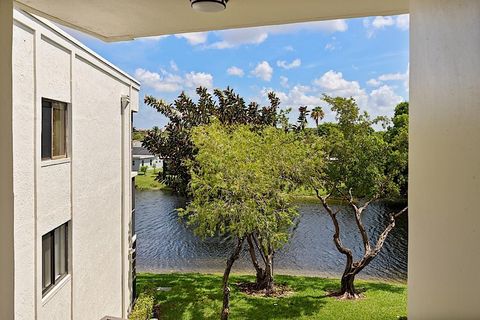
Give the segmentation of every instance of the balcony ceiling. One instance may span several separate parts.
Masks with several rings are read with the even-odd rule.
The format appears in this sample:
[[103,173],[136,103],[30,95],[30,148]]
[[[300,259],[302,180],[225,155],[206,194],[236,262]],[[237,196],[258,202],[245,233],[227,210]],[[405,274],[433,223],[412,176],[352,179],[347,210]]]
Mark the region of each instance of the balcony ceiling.
[[21,0],[15,2],[17,7],[90,34],[106,41],[114,41],[127,40],[140,37],[245,27],[280,24],[309,21],[382,15],[394,15],[408,12],[408,0],[251,0],[230,0],[226,11],[214,14],[197,13],[191,9],[189,0]]

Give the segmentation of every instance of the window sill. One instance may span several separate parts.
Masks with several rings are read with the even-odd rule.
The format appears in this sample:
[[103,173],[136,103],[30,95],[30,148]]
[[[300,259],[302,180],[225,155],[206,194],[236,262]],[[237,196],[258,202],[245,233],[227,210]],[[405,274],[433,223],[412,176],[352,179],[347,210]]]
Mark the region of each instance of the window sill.
[[70,163],[71,161],[71,159],[69,158],[60,158],[62,159],[46,160],[42,160],[41,163],[41,167],[45,167],[62,164],[66,163]]
[[42,297],[42,306],[44,306],[61,290],[67,283],[71,281],[71,276],[72,275],[68,274],[63,277],[58,284],[57,284],[46,293],[45,296]]

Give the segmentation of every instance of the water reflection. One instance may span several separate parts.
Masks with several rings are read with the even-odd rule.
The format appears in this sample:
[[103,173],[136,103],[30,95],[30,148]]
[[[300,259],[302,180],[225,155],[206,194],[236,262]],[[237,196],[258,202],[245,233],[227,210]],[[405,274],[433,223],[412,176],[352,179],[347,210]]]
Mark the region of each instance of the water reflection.
[[[144,272],[194,271],[199,272],[222,272],[225,264],[225,260],[232,247],[229,239],[220,238],[201,240],[195,236],[189,228],[179,220],[175,209],[185,205],[185,200],[176,196],[160,192],[137,192],[137,260],[137,271]],[[276,254],[275,273],[329,276],[338,276],[342,272],[344,265],[344,256],[337,251],[332,241],[333,226],[329,216],[318,203],[313,201],[298,203],[300,215],[290,242]],[[406,280],[407,276],[408,221],[406,214],[399,219],[395,228],[390,234],[381,253],[360,275],[364,278],[378,278],[392,280]],[[362,216],[373,242],[388,222],[389,213],[399,208],[383,202],[373,204]],[[362,243],[352,213],[343,209],[339,216],[344,244],[352,248],[357,257],[362,253]],[[245,249],[234,268],[235,272],[251,272],[252,268],[248,257],[248,253]],[[336,208],[343,208],[340,204]]]

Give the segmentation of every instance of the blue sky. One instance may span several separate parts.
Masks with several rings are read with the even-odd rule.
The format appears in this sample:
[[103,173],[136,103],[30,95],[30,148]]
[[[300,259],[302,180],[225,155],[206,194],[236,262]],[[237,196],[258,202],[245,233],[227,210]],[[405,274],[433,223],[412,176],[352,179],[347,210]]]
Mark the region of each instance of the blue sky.
[[[89,47],[137,79],[142,83],[140,111],[134,118],[134,126],[138,128],[149,128],[155,125],[164,126],[167,119],[143,104],[143,98],[147,93],[171,102],[183,89],[194,98],[194,87],[201,85],[211,88],[232,87],[248,101],[254,100],[260,103],[266,103],[266,92],[274,90],[281,99],[283,108],[292,107],[292,122],[296,117],[296,109],[301,105],[315,106],[324,104],[321,99],[322,93],[356,98],[360,107],[373,115],[392,115],[394,106],[401,101],[408,100],[409,36],[409,15],[362,18],[220,31],[156,37],[117,43],[106,43],[73,30],[65,29]],[[334,119],[332,113],[326,109],[326,120]]]

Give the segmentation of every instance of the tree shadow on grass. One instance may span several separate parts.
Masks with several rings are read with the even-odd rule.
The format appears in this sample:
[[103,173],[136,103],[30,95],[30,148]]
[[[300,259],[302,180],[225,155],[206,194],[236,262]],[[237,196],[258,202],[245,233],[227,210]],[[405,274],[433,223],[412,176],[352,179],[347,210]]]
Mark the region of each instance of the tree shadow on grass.
[[[296,319],[302,317],[315,317],[325,305],[336,299],[327,295],[339,288],[339,280],[333,279],[323,279],[311,277],[285,276],[279,275],[275,277],[276,283],[287,286],[293,290],[292,294],[284,297],[271,297],[253,296],[242,293],[235,283],[254,281],[254,277],[233,275],[230,282],[231,294],[231,319]],[[222,301],[221,280],[221,275],[191,274],[140,274],[137,281],[138,292],[149,292],[155,296],[156,303],[160,305],[161,319],[218,319]],[[377,283],[358,281],[357,288],[365,294],[383,292],[401,294],[405,293],[406,287],[398,286],[387,283]],[[163,287],[159,292],[158,287]],[[164,289],[165,286],[172,289]]]
[[[138,292],[148,292],[154,295],[155,299],[155,303],[160,304],[161,319],[181,319],[185,318],[200,319],[214,319],[218,318],[220,303],[222,297],[220,288],[221,282],[221,278],[217,276],[198,274],[163,274],[159,275],[153,274],[143,274],[137,279]],[[171,289],[169,291],[157,290],[158,287]],[[214,311],[217,314],[213,315]]]

